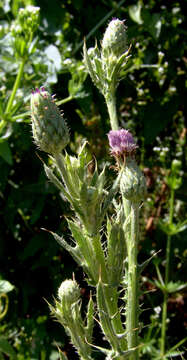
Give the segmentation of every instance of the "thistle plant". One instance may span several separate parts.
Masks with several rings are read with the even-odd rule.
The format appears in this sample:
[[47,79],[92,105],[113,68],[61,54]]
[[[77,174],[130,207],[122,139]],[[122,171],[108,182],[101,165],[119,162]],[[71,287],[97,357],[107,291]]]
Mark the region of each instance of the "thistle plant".
[[[33,135],[36,145],[42,150],[50,154],[51,166],[44,165],[46,175],[61,191],[64,196],[69,202],[76,215],[71,219],[66,219],[74,241],[74,246],[70,245],[63,237],[51,231],[50,232],[61,246],[68,251],[85,272],[88,284],[96,289],[93,292],[96,297],[95,309],[91,294],[88,305],[86,317],[82,318],[80,290],[75,280],[65,280],[59,287],[58,296],[54,306],[50,305],[51,312],[65,328],[82,360],[90,360],[94,358],[92,350],[96,349],[104,354],[107,360],[139,359],[139,279],[141,270],[145,264],[141,266],[137,263],[139,232],[139,208],[146,195],[145,179],[135,160],[135,154],[138,147],[131,133],[127,130],[119,128],[116,109],[115,91],[126,64],[129,52],[126,45],[126,29],[123,21],[116,19],[111,21],[104,35],[101,52],[96,47],[89,52],[84,45],[84,56],[86,65],[93,80],[105,97],[109,113],[112,129],[108,135],[111,155],[115,158],[116,179],[110,188],[106,182],[105,167],[99,174],[95,159],[94,170],[90,171],[86,142],[84,142],[77,156],[71,156],[64,150],[69,141],[69,131],[66,123],[56,104],[54,99],[43,87],[33,92],[31,96],[31,110]],[[93,333],[94,317],[96,317],[105,338],[108,342],[108,348],[99,347],[93,343]],[[114,211],[111,217],[111,205]],[[62,359],[66,359],[66,355],[61,355]]]
[[84,61],[87,69],[94,83],[104,96],[107,106],[109,114],[111,125],[112,130],[118,130],[118,120],[116,106],[116,95],[115,93],[120,80],[125,76],[125,71],[127,62],[129,57],[130,47],[128,49],[127,44],[126,27],[123,21],[118,20],[120,19],[113,19],[109,24],[105,32],[103,39],[101,43],[101,50],[98,48],[97,41],[94,48],[90,48],[87,52],[86,44],[84,44]]

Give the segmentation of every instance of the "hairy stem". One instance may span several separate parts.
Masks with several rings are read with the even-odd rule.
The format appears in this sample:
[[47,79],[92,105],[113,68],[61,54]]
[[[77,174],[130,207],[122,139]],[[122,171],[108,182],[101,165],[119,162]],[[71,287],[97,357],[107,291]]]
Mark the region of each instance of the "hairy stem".
[[[166,325],[167,317],[167,308],[168,296],[168,292],[166,291],[165,290],[164,295],[162,309],[162,318],[161,337],[161,357],[164,358],[165,352],[166,337],[167,323]],[[166,287],[169,281],[169,272],[170,262],[171,242],[171,237],[169,234],[167,238],[166,253],[166,258],[165,277],[165,285]],[[169,218],[169,224],[172,224],[173,220],[174,210],[174,194],[175,194],[173,189],[171,189],[170,203]]]
[[119,129],[119,125],[118,120],[116,108],[116,100],[115,93],[113,90],[109,96],[105,96],[105,98],[107,106],[110,119],[111,126],[112,130],[117,130]]
[[[138,246],[139,224],[139,203],[132,203],[131,208],[131,234],[130,239],[127,250],[128,250],[128,281],[127,298],[126,319],[127,341],[128,345],[128,349],[130,349],[138,346],[138,325],[139,327],[138,318],[138,308],[139,304],[138,299],[139,294],[138,291],[138,269],[137,258]],[[138,350],[136,349],[129,357],[130,360],[138,360]]]
[[122,197],[124,211],[125,219],[124,230],[123,228],[125,235],[125,236],[127,247],[130,242],[130,236],[131,232],[130,223],[131,205],[131,201],[126,199],[125,197]]

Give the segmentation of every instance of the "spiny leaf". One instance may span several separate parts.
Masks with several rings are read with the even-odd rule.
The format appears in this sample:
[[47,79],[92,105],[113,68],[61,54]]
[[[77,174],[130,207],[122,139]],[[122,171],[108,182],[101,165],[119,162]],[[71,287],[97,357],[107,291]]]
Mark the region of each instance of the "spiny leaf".
[[84,41],[83,51],[84,55],[84,60],[90,75],[92,79],[92,80],[97,87],[99,87],[99,82],[95,73],[91,62],[88,54],[86,46],[86,42]]
[[92,297],[92,295],[90,295],[90,297],[87,309],[87,314],[86,318],[87,320],[87,324],[85,329],[87,341],[90,342],[91,342],[92,338],[94,323],[94,303]]

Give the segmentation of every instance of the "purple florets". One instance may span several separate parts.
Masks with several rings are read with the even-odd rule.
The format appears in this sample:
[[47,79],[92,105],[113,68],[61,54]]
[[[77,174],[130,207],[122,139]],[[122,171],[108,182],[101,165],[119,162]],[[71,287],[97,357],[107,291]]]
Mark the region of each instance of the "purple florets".
[[126,155],[130,155],[135,152],[136,148],[138,147],[136,144],[134,139],[132,135],[129,131],[124,129],[119,129],[121,130],[112,130],[108,133],[108,137],[112,155],[117,156]]

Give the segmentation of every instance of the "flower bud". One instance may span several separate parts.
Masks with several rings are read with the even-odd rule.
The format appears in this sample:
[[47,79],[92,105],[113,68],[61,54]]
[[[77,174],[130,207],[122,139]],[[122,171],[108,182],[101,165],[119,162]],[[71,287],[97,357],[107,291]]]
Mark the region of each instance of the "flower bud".
[[107,57],[108,55],[112,54],[116,56],[116,57],[120,57],[122,54],[126,52],[127,48],[126,27],[124,24],[124,21],[120,21],[119,19],[113,19],[109,24],[105,32],[102,42],[102,49],[103,55]]
[[69,133],[68,128],[64,119],[59,109],[55,103],[53,97],[42,87],[41,89],[37,89],[32,93],[31,98],[31,109],[32,127],[33,137],[35,142],[39,147],[42,150],[48,153],[53,154],[59,153],[65,148],[69,141]]
[[68,308],[72,306],[71,305],[75,303],[79,300],[80,296],[80,290],[78,285],[76,281],[74,280],[66,280],[62,282],[58,290],[58,295],[59,299],[64,307]]
[[137,165],[135,160],[131,158],[127,158],[126,164],[123,171],[121,179],[120,184],[121,193],[125,198],[134,202],[139,202],[143,200],[146,194],[146,185],[145,178],[142,172],[138,166]]

